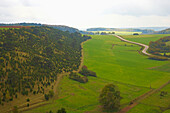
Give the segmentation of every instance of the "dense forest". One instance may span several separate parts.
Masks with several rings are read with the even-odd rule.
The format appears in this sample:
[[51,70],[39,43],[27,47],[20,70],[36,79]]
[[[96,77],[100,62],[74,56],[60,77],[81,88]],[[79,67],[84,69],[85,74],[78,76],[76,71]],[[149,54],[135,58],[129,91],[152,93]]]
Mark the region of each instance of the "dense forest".
[[158,40],[154,42],[152,40],[149,44],[149,48],[148,51],[153,54],[160,55],[162,55],[159,53],[164,53],[164,56],[170,56],[170,55],[165,54],[168,53],[170,53],[170,45],[165,44],[170,41],[170,36],[166,36],[166,37],[161,38]]
[[[81,43],[86,40],[91,38],[91,37],[83,35],[79,33],[69,33],[68,31],[64,32],[50,27],[40,26],[42,27],[36,27],[16,29],[1,29],[0,32],[0,101],[8,101],[12,100],[14,95],[17,99],[16,93],[20,93],[27,96],[29,92],[34,94],[39,93],[44,93],[44,88],[51,84],[57,78],[57,74],[63,72],[69,72],[78,69],[80,64],[81,58]],[[39,87],[36,89],[34,88],[35,84]]]

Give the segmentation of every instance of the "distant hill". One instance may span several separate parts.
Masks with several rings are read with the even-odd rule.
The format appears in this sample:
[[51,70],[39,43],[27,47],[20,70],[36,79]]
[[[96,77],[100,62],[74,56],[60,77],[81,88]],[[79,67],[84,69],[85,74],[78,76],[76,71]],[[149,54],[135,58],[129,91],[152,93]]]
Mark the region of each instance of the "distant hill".
[[64,31],[67,31],[71,33],[80,32],[78,29],[71,27],[63,25],[43,25],[46,26],[50,27]]
[[169,27],[140,27],[135,29],[150,29],[155,31],[159,31],[167,29]]
[[12,23],[10,24],[0,23],[0,26],[42,26],[42,24],[38,23],[27,23],[23,22],[25,23]]
[[170,34],[170,28],[160,31],[155,32],[155,34]]
[[63,25],[51,25],[36,23],[27,23],[23,22],[25,23],[14,23],[8,24],[0,23],[0,26],[46,26],[54,28],[60,30],[65,31],[69,31],[67,32],[73,33],[78,32],[79,34],[80,31],[78,29],[71,27]]
[[89,31],[120,31],[133,32],[142,32],[144,34],[151,34],[155,32],[154,30],[148,29],[141,29],[127,28],[90,28],[86,30]]

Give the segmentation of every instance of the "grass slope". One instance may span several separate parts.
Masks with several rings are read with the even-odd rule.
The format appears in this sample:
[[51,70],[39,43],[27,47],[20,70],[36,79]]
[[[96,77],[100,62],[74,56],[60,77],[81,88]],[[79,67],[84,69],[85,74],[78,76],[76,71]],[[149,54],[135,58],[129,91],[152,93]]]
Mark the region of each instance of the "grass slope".
[[[148,59],[146,56],[141,55],[136,51],[140,49],[140,47],[135,45],[131,46],[132,44],[129,45],[128,43],[120,41],[120,40],[112,36],[93,36],[94,39],[89,41],[89,42],[84,45],[85,57],[84,64],[91,70],[95,71],[99,77],[110,80],[113,80],[125,83],[133,84],[133,85],[149,87],[151,85],[150,84],[155,88],[159,86],[165,82],[170,78],[169,73],[164,72],[160,72],[152,70],[149,70],[146,68],[162,65],[168,62],[164,62],[158,61]],[[113,44],[118,44],[113,47],[113,49],[111,49],[112,45]]]
[[[60,85],[59,98],[58,100],[50,100],[50,104],[28,111],[29,113],[32,112],[37,113],[46,112],[51,110],[55,112],[62,107],[64,107],[68,113],[81,113],[89,111],[92,113],[100,113],[101,111],[100,106],[99,108],[98,98],[100,91],[106,84],[110,83],[114,83],[119,87],[121,94],[123,98],[121,101],[122,108],[129,102],[135,98],[143,94],[149,90],[150,84],[154,89],[158,87],[166,82],[170,79],[169,72],[163,72],[155,70],[150,70],[147,68],[163,65],[167,63],[167,61],[165,62],[150,60],[145,56],[141,55],[136,51],[140,49],[139,46],[120,41],[120,40],[113,36],[102,36],[98,35],[93,37],[92,35],[93,39],[86,42],[83,47],[84,53],[84,64],[91,70],[96,72],[98,77],[97,78],[89,77],[89,82],[85,84],[79,83],[75,81],[71,80],[66,76],[63,79]],[[146,106],[141,106],[138,107],[141,109]],[[140,113],[136,109],[135,113],[136,112]],[[149,106],[148,110],[152,108]]]
[[68,113],[82,113],[87,111],[91,111],[95,113],[98,112],[100,112],[99,107],[98,108],[99,104],[98,99],[101,88],[105,86],[105,85],[109,83],[113,83],[117,85],[122,93],[121,92],[121,96],[124,98],[121,101],[122,107],[131,100],[149,90],[148,88],[139,87],[125,84],[118,83],[113,81],[104,80],[99,78],[90,77],[88,83],[84,84],[68,79],[69,78],[65,76],[62,81],[60,85],[59,99],[57,100],[50,100],[50,104],[46,105],[47,106],[40,107],[36,109],[30,110],[32,111],[26,111],[29,113],[31,112],[36,113],[44,113],[51,110],[54,112],[63,107],[66,109]]
[[[169,94],[170,88],[170,84],[169,84],[162,89],[156,93],[152,95],[140,102],[140,104],[135,107],[128,112],[129,113],[138,113],[136,112],[141,113],[159,113],[162,112],[160,113],[164,112],[162,113],[166,112],[169,113],[167,109],[167,111],[165,110],[169,107],[170,103],[170,92]],[[161,91],[165,91],[169,93],[166,96],[162,97],[160,97],[160,95]]]

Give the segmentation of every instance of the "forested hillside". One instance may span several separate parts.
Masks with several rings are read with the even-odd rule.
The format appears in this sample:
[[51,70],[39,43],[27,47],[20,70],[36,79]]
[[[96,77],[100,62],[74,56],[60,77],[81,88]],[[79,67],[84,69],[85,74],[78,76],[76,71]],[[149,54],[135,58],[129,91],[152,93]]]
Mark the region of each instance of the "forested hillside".
[[[86,40],[92,38],[87,36],[83,36],[79,33],[73,33],[65,32],[49,27],[30,27],[32,28],[10,29],[1,29],[0,32],[0,101],[7,101],[12,100],[13,95],[16,95],[16,92],[19,92],[24,95],[28,95],[28,93],[44,93],[44,88],[49,85],[57,78],[57,74],[63,72],[69,72],[78,69],[80,64],[81,56],[81,43]],[[38,87],[35,91],[34,85],[37,83]]]
[[154,33],[156,34],[170,34],[170,28],[160,31]]
[[161,38],[158,40],[154,42],[152,40],[149,44],[149,48],[148,51],[153,54],[159,55],[163,55],[161,54],[162,52],[164,56],[170,57],[169,52],[170,54],[170,45],[166,44],[169,43],[170,39],[170,36],[166,36],[166,37]]

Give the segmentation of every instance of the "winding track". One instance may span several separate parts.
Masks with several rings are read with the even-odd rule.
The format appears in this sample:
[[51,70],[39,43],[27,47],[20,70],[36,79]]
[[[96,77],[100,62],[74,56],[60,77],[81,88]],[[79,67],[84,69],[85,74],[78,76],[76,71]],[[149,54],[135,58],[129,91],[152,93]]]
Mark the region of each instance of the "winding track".
[[[132,101],[133,103],[122,109],[118,112],[116,113],[126,113],[127,112],[134,107],[139,104],[140,101],[153,94],[159,91],[161,90],[159,89],[161,89],[170,83],[170,81],[168,81],[168,82],[164,84],[160,87],[157,89],[152,89],[144,94],[140,96],[133,100]],[[152,55],[146,52],[149,47],[150,46],[148,46],[144,44],[130,41],[125,39],[120,36],[116,35],[113,36],[115,36],[121,40],[129,43],[135,44],[141,46],[145,47],[144,48],[142,51],[143,55],[144,54],[149,56]],[[169,57],[168,59],[170,59]]]
[[117,35],[113,35],[115,36],[121,40],[127,42],[138,45],[145,47],[144,48],[142,51],[143,55],[144,54],[149,56],[152,55],[146,52],[149,47],[149,46],[144,44],[130,41],[123,38]]

